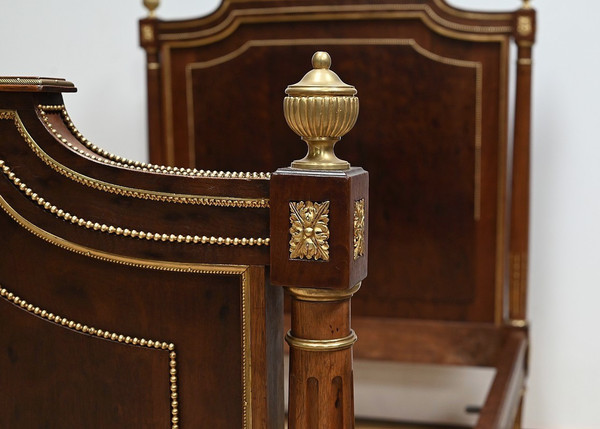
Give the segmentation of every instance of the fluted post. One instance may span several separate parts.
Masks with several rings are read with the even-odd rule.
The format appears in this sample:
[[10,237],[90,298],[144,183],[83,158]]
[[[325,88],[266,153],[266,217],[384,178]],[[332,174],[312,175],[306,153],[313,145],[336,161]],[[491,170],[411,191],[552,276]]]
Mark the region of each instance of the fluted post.
[[518,50],[516,81],[516,97],[514,129],[513,164],[511,195],[510,260],[510,286],[509,323],[514,326],[523,327],[527,325],[526,309],[529,241],[530,164],[531,92],[532,60],[532,49],[535,39],[535,12],[526,2],[516,15],[515,30],[514,35]]
[[308,145],[307,155],[302,159],[293,162],[291,168],[278,169],[271,179],[271,280],[273,284],[285,286],[291,297],[291,329],[285,337],[290,347],[289,402],[289,429],[345,429],[354,427],[352,347],[357,337],[350,324],[350,299],[358,289],[367,272],[368,206],[368,175],[364,170],[338,158],[334,152],[334,144],[355,125],[358,114],[358,100],[355,88],[346,84],[330,69],[331,59],[326,52],[317,52],[312,59],[313,67],[298,84],[289,86],[284,104],[284,111],[288,124]]

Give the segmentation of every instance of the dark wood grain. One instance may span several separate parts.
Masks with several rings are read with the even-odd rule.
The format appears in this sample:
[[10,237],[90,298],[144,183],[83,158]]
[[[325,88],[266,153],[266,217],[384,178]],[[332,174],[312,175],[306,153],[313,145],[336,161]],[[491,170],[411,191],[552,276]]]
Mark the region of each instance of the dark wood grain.
[[[337,145],[338,156],[370,172],[369,275],[353,302],[354,323],[361,339],[356,353],[364,357],[473,365],[494,365],[506,339],[505,325],[526,326],[529,201],[529,156],[531,51],[535,38],[535,10],[523,8],[509,13],[483,13],[456,9],[441,0],[387,1],[335,0],[331,2],[303,1],[224,2],[213,14],[196,19],[153,22],[161,52],[159,80],[149,80],[149,93],[161,92],[151,103],[162,108],[160,125],[152,124],[150,148],[157,161],[210,168],[273,170],[303,155],[304,145],[291,133],[279,112],[284,88],[301,77],[298,71],[308,66],[307,58],[316,50],[327,50],[333,57],[332,69],[357,88],[362,110],[355,128]],[[518,46],[515,110],[509,110],[510,44],[514,40]],[[280,272],[273,267],[274,282],[301,280]],[[277,266],[285,243],[281,239],[272,261]],[[514,392],[504,391],[506,403],[514,403]],[[252,97],[231,88],[253,88]],[[323,276],[322,283],[335,284],[333,277]],[[239,126],[231,128],[232,114]],[[511,115],[514,119],[514,130],[509,130]],[[513,147],[508,137],[514,135]]]
[[[140,171],[94,160],[76,151],[77,139],[54,116],[50,125],[44,122],[39,105],[62,105],[63,99],[53,88],[5,92],[0,84],[0,155],[3,171],[0,175],[0,225],[4,251],[0,263],[0,370],[0,427],[63,427],[67,426],[96,428],[143,427],[176,428],[180,426],[222,428],[283,426],[282,291],[265,283],[269,247],[147,240],[87,227],[71,220],[72,216],[115,227],[172,234],[198,234],[249,237],[269,237],[269,209],[225,207],[154,200],[118,194],[119,187],[137,188],[151,195],[174,194],[269,198],[268,180],[258,180],[181,176]],[[90,187],[91,180],[110,184],[112,191]],[[82,182],[75,179],[76,174],[88,178]],[[51,131],[56,123],[60,137]]]

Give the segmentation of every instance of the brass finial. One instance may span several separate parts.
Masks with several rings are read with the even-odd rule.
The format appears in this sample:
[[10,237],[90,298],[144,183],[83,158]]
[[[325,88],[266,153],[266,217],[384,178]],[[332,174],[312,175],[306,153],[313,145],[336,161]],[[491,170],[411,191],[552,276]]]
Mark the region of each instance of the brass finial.
[[309,71],[298,83],[288,86],[285,92],[288,96],[284,100],[284,114],[289,127],[308,144],[308,153],[303,159],[294,161],[291,166],[300,169],[325,170],[345,170],[350,168],[350,164],[346,161],[339,159],[334,152],[334,146],[340,138],[352,129],[358,117],[359,105],[355,87],[344,83],[337,74],[330,70],[331,60],[328,52],[315,52],[312,58],[313,70]]
[[522,10],[523,9],[531,9],[531,7],[530,0],[523,0]]
[[143,2],[144,6],[148,9],[149,13],[149,18],[153,18],[156,16],[155,11],[158,7],[160,3],[160,0],[143,0]]

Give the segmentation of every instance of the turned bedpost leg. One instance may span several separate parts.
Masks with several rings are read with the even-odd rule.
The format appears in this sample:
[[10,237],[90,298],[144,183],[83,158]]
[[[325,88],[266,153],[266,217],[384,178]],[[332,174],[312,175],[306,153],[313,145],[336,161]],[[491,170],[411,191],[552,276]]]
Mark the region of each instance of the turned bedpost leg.
[[335,429],[354,428],[352,346],[358,338],[350,326],[350,297],[360,288],[360,283],[353,288],[341,291],[316,289],[288,288],[292,302],[292,326],[286,337],[290,350],[290,385],[289,428],[316,428],[325,427]]
[[527,5],[522,8],[516,16],[515,31],[514,35],[518,48],[517,70],[516,77],[516,100],[514,126],[513,166],[511,194],[511,217],[509,255],[510,273],[509,282],[510,286],[509,323],[517,327],[526,327],[526,308],[529,234],[530,154],[531,100],[532,53],[535,33],[535,11]]
[[367,271],[367,255],[368,175],[362,168],[354,167],[336,157],[333,147],[338,140],[353,127],[358,115],[358,100],[355,88],[342,82],[330,69],[329,54],[318,52],[313,57],[313,69],[297,84],[289,86],[284,104],[284,112],[289,125],[309,145],[306,158],[292,162],[292,167],[277,170],[271,178],[271,283],[286,287],[291,297],[291,329],[285,337],[290,347],[289,402],[289,429],[354,429],[352,346],[357,338],[350,324],[350,302],[352,295],[358,291]]

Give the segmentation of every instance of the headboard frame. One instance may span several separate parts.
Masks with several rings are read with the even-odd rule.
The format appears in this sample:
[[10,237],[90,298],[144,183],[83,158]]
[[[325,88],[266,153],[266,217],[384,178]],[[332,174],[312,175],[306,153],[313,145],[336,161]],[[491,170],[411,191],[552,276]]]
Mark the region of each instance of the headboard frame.
[[[420,0],[363,2],[358,0],[310,1],[232,1],[225,1],[215,12],[203,18],[175,21],[148,18],[140,21],[141,44],[147,52],[148,106],[151,162],[202,168],[252,169],[267,172],[303,155],[301,145],[280,147],[293,134],[275,113],[285,86],[295,78],[294,71],[307,65],[297,63],[316,50],[328,50],[336,60],[335,69],[360,89],[363,111],[354,130],[339,150],[340,156],[371,171],[371,257],[366,287],[370,292],[355,299],[353,313],[366,316],[402,317],[524,325],[525,311],[529,184],[529,102],[532,46],[535,32],[535,13],[526,2],[520,10],[507,13],[470,12],[454,8],[442,0]],[[512,39],[519,45],[517,64],[517,104],[515,109],[513,159],[509,163],[509,46]]]

